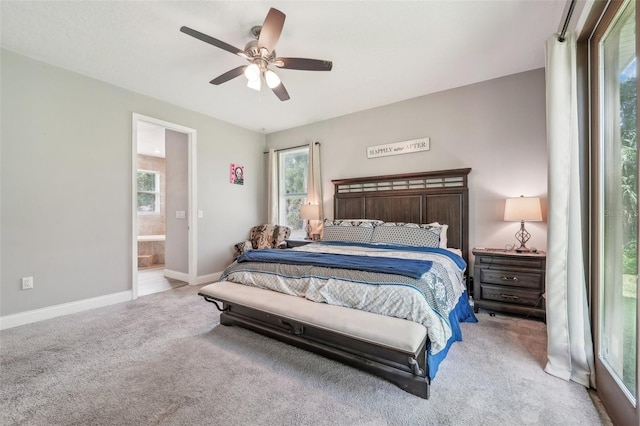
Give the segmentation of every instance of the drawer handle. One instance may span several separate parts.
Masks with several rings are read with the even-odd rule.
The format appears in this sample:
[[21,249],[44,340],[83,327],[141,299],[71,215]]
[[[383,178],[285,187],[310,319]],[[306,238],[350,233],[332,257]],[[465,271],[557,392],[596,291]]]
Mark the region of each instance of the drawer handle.
[[516,300],[520,299],[520,297],[515,295],[501,294],[500,296],[503,298],[512,300]]
[[502,275],[501,280],[506,281],[512,281],[516,282],[518,281],[518,277],[509,277],[503,276]]

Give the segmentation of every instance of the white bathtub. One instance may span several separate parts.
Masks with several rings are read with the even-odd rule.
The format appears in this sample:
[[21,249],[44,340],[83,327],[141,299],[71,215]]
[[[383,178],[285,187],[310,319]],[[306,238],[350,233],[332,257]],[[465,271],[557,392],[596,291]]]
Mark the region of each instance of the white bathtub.
[[137,235],[138,257],[138,267],[147,267],[155,265],[164,264],[165,262],[164,256],[165,250],[165,235]]
[[139,235],[137,236],[137,240],[138,242],[157,241],[165,241],[165,235]]

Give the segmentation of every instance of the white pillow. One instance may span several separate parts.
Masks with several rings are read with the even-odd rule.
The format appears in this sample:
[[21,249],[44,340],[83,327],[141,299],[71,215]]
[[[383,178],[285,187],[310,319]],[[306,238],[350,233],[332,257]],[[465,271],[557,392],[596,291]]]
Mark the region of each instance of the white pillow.
[[440,227],[440,242],[439,247],[442,248],[448,248],[447,233],[448,227],[449,226],[445,224],[441,224],[437,222],[433,222],[425,225],[428,225],[426,226]]

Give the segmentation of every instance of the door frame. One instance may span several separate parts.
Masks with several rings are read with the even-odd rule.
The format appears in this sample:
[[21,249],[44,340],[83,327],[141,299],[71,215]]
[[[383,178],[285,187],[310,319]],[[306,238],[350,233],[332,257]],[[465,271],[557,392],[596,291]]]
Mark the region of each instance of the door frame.
[[188,271],[185,277],[190,285],[197,285],[197,187],[196,171],[197,157],[197,133],[195,129],[136,113],[132,113],[132,139],[131,162],[131,194],[132,208],[131,233],[132,255],[131,261],[132,299],[136,299],[138,295],[138,272],[137,215],[137,132],[138,122],[146,122],[179,132],[187,135],[188,163],[188,212],[187,216],[188,234]]
[[[594,345],[594,357],[597,392],[614,424],[637,424],[640,411],[638,404],[638,395],[636,383],[636,402],[635,407],[620,386],[616,378],[610,373],[606,364],[602,362],[600,352],[601,286],[603,285],[601,277],[602,272],[600,262],[602,251],[602,243],[600,235],[601,221],[600,206],[602,202],[601,171],[602,158],[600,149],[602,128],[600,123],[601,111],[600,85],[599,44],[603,37],[607,33],[626,0],[611,0],[602,4],[597,13],[598,20],[585,46],[589,50],[585,61],[588,61],[590,98],[591,170],[591,272],[592,284],[591,288],[592,326]],[[636,53],[640,44],[640,33],[636,27]],[[636,327],[640,321],[640,304],[637,304]],[[640,11],[636,8],[636,26]],[[635,372],[640,371],[637,364]],[[639,351],[636,346],[636,356]],[[636,102],[640,102],[639,96]],[[636,358],[638,364],[640,359]]]

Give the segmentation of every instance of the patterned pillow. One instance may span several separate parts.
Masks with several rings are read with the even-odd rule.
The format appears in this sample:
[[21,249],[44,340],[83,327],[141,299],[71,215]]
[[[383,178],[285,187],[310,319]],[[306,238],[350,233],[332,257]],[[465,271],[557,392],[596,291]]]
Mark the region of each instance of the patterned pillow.
[[269,224],[255,226],[251,229],[250,234],[249,241],[251,242],[253,249],[259,249],[272,248],[273,240],[273,236],[276,225]]
[[272,247],[276,248],[283,244],[287,238],[289,238],[291,231],[290,227],[276,225],[273,234],[273,240]]
[[419,225],[414,223],[386,222],[375,227],[371,240],[372,243],[378,243],[395,244],[425,247],[440,247],[440,227],[433,225]]
[[335,220],[333,221],[325,219],[323,226],[323,241],[341,241],[346,242],[369,243],[373,234],[374,227],[382,221],[374,220],[364,220],[360,219],[354,220]]

